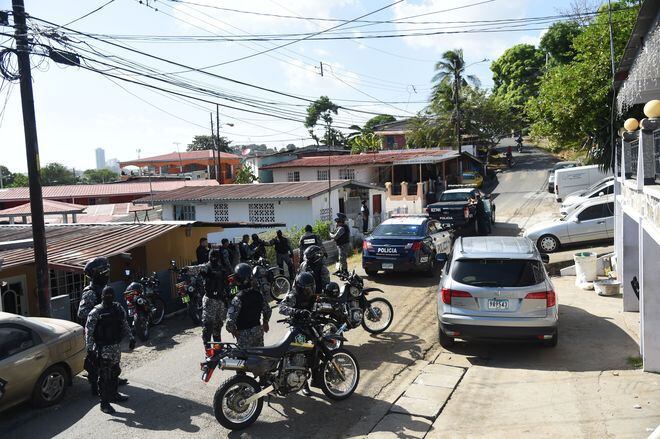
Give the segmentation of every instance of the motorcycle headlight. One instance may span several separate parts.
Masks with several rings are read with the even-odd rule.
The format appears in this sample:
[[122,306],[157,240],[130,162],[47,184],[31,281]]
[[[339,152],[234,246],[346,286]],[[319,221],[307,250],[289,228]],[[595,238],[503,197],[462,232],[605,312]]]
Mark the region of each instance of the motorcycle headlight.
[[356,287],[352,286],[349,289],[349,293],[351,296],[356,298],[360,296],[361,294],[360,290]]
[[190,293],[194,292],[194,288],[191,284],[191,286],[188,286],[188,292],[192,292]]
[[146,303],[145,302],[144,298],[140,297],[139,296],[136,300],[136,303],[141,306],[142,306]]

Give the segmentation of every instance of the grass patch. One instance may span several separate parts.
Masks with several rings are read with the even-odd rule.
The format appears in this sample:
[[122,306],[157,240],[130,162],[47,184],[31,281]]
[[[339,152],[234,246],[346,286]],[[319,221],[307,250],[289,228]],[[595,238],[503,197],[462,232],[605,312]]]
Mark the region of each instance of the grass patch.
[[641,357],[637,356],[635,357],[629,357],[628,356],[627,361],[629,365],[636,369],[641,369],[643,366],[643,361]]

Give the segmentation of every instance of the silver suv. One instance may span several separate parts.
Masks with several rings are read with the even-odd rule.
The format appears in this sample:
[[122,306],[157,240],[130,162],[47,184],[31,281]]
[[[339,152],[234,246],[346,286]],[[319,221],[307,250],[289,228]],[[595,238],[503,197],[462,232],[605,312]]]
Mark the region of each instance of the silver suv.
[[548,261],[547,255],[541,254],[531,240],[523,237],[490,236],[486,237],[462,237],[456,240],[452,254],[437,254],[437,260],[443,268],[439,287],[437,303],[440,345],[450,347],[456,338],[466,339],[473,338],[536,339],[548,346],[555,347],[558,339],[558,307],[556,293],[543,264]]

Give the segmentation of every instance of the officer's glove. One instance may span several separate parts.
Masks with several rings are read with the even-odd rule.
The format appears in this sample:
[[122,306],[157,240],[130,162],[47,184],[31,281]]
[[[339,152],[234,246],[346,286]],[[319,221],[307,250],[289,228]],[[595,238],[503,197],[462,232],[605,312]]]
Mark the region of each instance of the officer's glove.
[[131,351],[135,348],[136,344],[136,340],[133,338],[131,338],[129,342],[129,350],[131,350]]

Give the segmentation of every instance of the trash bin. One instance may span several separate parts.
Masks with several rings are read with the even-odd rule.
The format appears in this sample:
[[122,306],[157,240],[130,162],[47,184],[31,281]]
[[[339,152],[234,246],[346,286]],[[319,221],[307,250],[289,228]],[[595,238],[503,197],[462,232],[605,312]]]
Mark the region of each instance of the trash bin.
[[597,280],[597,257],[596,253],[590,252],[580,252],[575,254],[574,253],[574,258],[576,273],[576,286],[586,289],[592,289],[594,286],[590,283]]

